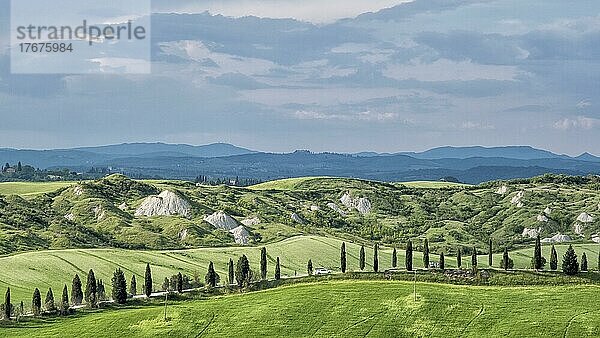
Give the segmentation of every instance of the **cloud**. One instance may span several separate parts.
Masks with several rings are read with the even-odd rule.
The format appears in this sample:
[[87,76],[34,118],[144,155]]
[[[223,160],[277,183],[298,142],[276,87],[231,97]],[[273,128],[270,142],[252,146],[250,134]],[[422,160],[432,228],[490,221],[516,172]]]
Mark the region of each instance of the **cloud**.
[[582,131],[595,129],[600,127],[600,119],[582,116],[578,116],[573,118],[564,118],[554,123],[554,128],[556,129],[565,131],[570,130],[578,130]]
[[342,114],[299,110],[294,113],[293,117],[300,120],[331,120],[348,121],[371,122],[384,122],[397,120],[400,114],[389,112],[380,112],[364,111],[356,113]]
[[485,65],[477,64],[470,61],[461,61],[457,62],[446,59],[440,59],[430,63],[425,63],[420,60],[415,60],[408,64],[396,64],[388,65],[385,73],[386,75],[399,80],[414,79],[420,81],[451,81],[456,80],[461,81],[484,80],[512,81],[524,73],[514,66]]
[[587,108],[592,106],[592,104],[591,100],[587,99],[586,99],[579,101],[576,106],[577,108],[582,109]]

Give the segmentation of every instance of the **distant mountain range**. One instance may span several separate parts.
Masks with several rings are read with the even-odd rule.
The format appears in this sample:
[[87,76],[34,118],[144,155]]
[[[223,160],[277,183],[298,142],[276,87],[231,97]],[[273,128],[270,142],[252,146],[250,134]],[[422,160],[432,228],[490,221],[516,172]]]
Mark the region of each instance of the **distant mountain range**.
[[14,163],[18,161],[41,168],[67,168],[79,171],[85,171],[93,167],[110,167],[114,171],[138,177],[157,177],[183,179],[192,179],[200,175],[215,177],[240,177],[266,180],[289,177],[308,176],[332,176],[351,177],[389,181],[434,180],[450,176],[466,183],[477,183],[492,180],[530,177],[546,173],[560,173],[574,175],[600,174],[600,158],[588,153],[572,157],[526,146],[489,147],[442,147],[420,152],[405,152],[393,154],[367,153],[348,154],[328,153],[313,153],[306,150],[280,154],[259,152],[224,143],[196,146],[181,144],[147,143],[129,143],[120,145],[50,150],[34,150],[0,149],[0,162]]

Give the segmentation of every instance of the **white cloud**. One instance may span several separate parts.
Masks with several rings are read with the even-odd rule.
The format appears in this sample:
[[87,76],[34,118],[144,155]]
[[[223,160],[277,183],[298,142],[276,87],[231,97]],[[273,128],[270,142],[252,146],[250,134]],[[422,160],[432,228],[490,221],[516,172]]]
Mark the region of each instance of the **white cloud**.
[[591,100],[588,99],[584,99],[577,103],[576,107],[580,109],[588,108],[588,107],[592,106],[592,104]]
[[387,66],[386,75],[399,80],[405,80],[412,79],[422,81],[452,81],[489,80],[512,81],[524,73],[515,66],[491,65],[476,64],[470,61],[463,61],[457,62],[446,59],[439,59],[432,63],[425,63],[420,60],[413,60],[409,63],[405,64],[395,64]]
[[300,120],[327,120],[350,121],[379,122],[384,122],[398,119],[399,115],[400,114],[388,112],[380,112],[366,111],[355,113],[346,114],[328,113],[301,110],[294,113],[293,117]]
[[574,118],[564,118],[554,123],[554,128],[560,130],[589,130],[594,129],[600,126],[600,119],[587,117],[583,116],[578,116]]

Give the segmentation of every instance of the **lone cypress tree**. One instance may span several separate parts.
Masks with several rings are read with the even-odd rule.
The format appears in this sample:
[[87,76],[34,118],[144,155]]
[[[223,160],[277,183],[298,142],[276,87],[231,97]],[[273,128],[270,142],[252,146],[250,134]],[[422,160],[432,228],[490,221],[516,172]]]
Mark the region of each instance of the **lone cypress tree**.
[[233,285],[235,281],[234,280],[235,276],[234,263],[232,259],[230,258],[228,266],[228,279],[229,285]]
[[423,256],[423,260],[424,268],[427,269],[429,268],[429,249],[428,240],[426,237],[424,240]]
[[219,276],[214,269],[214,265],[212,261],[211,263],[210,261],[207,274],[205,278],[206,285],[212,288],[216,287],[219,281]]
[[49,288],[46,296],[44,304],[45,304],[46,311],[51,312],[57,311],[56,310],[56,306],[54,298],[52,289],[50,288]]
[[553,244],[551,249],[550,264],[550,269],[554,271],[557,270],[558,264],[558,262],[557,253],[554,245]]
[[439,263],[440,269],[443,270],[445,269],[445,259],[443,251],[441,254],[440,252]]
[[87,281],[85,293],[85,300],[87,304],[88,307],[93,308],[97,307],[97,282],[95,277],[94,272],[91,268],[90,270],[87,277]]
[[462,256],[461,249],[459,246],[457,249],[457,268],[460,269],[462,265]]
[[472,255],[472,261],[471,261],[473,269],[474,268],[476,268],[478,264],[477,255],[477,250],[474,246],[473,248]]
[[575,275],[578,273],[579,267],[577,259],[577,256],[571,244],[563,256],[562,265],[562,270],[565,274],[570,275]]
[[489,240],[488,247],[488,263],[489,267],[492,267],[493,265],[493,245],[491,237]]
[[238,259],[236,267],[235,276],[237,283],[239,287],[244,287],[249,285],[251,280],[251,276],[250,265],[248,259],[245,254]]
[[137,287],[136,276],[134,275],[133,274],[130,282],[130,286],[129,293],[133,296],[137,295]]
[[263,247],[261,250],[260,268],[261,274],[261,278],[262,280],[266,280],[267,276],[267,256],[266,247]]
[[6,293],[5,292],[4,309],[4,319],[6,320],[10,320],[11,318],[11,312],[12,308],[11,299],[11,294],[10,287],[8,287]]
[[407,271],[412,271],[413,255],[412,241],[409,239],[407,242],[407,244],[405,256],[405,266]]
[[536,270],[541,270],[543,266],[540,237],[538,233],[536,238],[535,243],[533,261],[533,268]]
[[39,316],[41,313],[41,294],[38,288],[35,288],[32,298],[32,309],[34,316]]
[[505,270],[508,270],[509,268],[509,257],[508,248],[505,247],[503,255],[502,266]]
[[73,305],[79,305],[83,302],[83,297],[82,284],[80,278],[77,273],[72,282],[71,296],[71,300],[73,303]]
[[150,297],[151,294],[153,289],[153,283],[151,269],[149,263],[147,263],[145,273],[144,288],[144,292],[147,297]]
[[347,262],[346,259],[346,246],[344,241],[341,245],[340,260],[340,265],[342,273],[345,273],[346,271]]
[[395,247],[394,248],[392,254],[392,267],[395,268],[397,267],[397,251]]
[[[177,277],[176,284],[176,288],[178,293],[183,293],[183,276],[181,272],[178,272]],[[214,267],[213,270],[214,272]]]
[[587,272],[588,270],[588,263],[586,254],[585,251],[582,255],[581,262],[581,269],[580,269],[583,273],[583,271]]
[[308,275],[312,275],[313,273],[313,264],[311,259],[309,259],[307,265],[307,269]]
[[275,280],[279,280],[281,277],[280,263],[280,259],[278,256],[276,260],[275,276]]
[[373,268],[374,272],[378,272],[379,265],[378,256],[378,246],[377,242],[374,246],[374,251],[373,264]]
[[359,257],[359,266],[361,271],[364,270],[366,262],[365,251],[364,246],[361,246]]
[[127,299],[127,285],[124,273],[120,268],[117,268],[113,274],[111,281],[112,287],[112,297],[115,302],[119,304],[124,304]]
[[61,315],[65,315],[68,313],[69,307],[69,299],[67,285],[65,284],[63,288],[60,306],[59,305]]

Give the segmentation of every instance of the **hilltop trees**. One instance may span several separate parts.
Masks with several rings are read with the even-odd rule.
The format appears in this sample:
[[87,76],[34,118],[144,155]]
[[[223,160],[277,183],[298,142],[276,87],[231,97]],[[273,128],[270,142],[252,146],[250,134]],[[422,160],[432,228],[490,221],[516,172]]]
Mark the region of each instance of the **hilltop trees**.
[[457,268],[460,269],[462,265],[462,256],[461,249],[459,246],[457,249]]
[[77,273],[72,281],[71,298],[73,305],[79,305],[83,302],[83,298],[82,284],[80,278]]
[[445,268],[445,259],[443,251],[441,254],[440,252],[439,262],[439,266],[441,270],[444,270]]
[[95,272],[91,269],[90,269],[87,277],[87,281],[85,293],[85,300],[87,304],[88,307],[93,308],[97,307],[97,282],[94,273]]
[[261,279],[264,280],[267,278],[267,256],[266,247],[262,247],[261,249],[260,268],[261,275]]
[[151,293],[152,293],[153,285],[151,269],[149,264],[148,262],[146,268],[145,273],[144,288],[144,292],[146,296],[146,297],[150,297]]
[[281,277],[280,259],[278,256],[276,260],[275,277],[274,275],[275,280],[279,280]]
[[205,282],[208,287],[213,288],[220,282],[220,277],[215,271],[213,262],[211,261],[209,264],[207,275],[205,277]]
[[377,242],[374,246],[373,266],[373,268],[374,272],[378,272],[379,265],[378,256],[378,245]]
[[4,309],[4,319],[9,320],[10,320],[11,316],[12,309],[11,298],[11,294],[10,287],[8,287],[6,293],[5,292]]
[[346,247],[345,242],[342,242],[341,246],[340,259],[340,265],[342,273],[345,273],[346,271],[347,264],[346,257]]
[[313,273],[313,264],[311,259],[309,259],[307,265],[307,271],[308,275],[312,275]]
[[52,289],[50,288],[49,287],[44,303],[46,311],[51,312],[57,311],[56,310],[56,306]]
[[579,267],[577,259],[577,256],[571,244],[569,247],[563,256],[562,265],[562,269],[565,274],[570,275],[575,275],[578,273]]
[[551,249],[550,264],[550,269],[554,271],[557,270],[558,264],[558,262],[557,253],[554,245],[553,244]]
[[237,283],[239,287],[244,287],[249,285],[251,281],[252,277],[252,273],[250,267],[248,259],[245,254],[238,259],[236,267],[235,276]]
[[488,247],[488,263],[489,267],[492,267],[493,265],[493,245],[491,237],[489,240]]
[[359,267],[361,271],[364,270],[365,266],[365,259],[366,261],[365,255],[365,251],[364,246],[361,246],[360,252],[359,255]]
[[583,273],[584,271],[587,272],[588,270],[588,263],[586,253],[584,253],[586,252],[582,253],[581,264],[581,269],[580,269]]
[[407,244],[405,256],[405,264],[406,270],[411,271],[412,271],[413,251],[412,245],[412,241],[409,239],[407,242]]
[[134,275],[133,274],[130,282],[130,286],[129,293],[133,296],[137,295],[137,287],[136,276]]
[[541,249],[541,245],[540,238],[539,234],[538,234],[535,241],[534,254],[532,260],[532,267],[536,270],[541,270],[543,267],[543,259]]
[[425,269],[428,269],[429,267],[429,250],[428,239],[426,238],[424,239],[423,256],[423,264]]
[[35,288],[32,298],[32,307],[33,315],[35,316],[39,316],[41,313],[41,294],[38,288]]
[[68,313],[69,307],[69,302],[67,285],[65,284],[63,288],[61,300],[59,307],[60,313],[61,315],[65,315]]
[[111,281],[112,287],[112,297],[115,302],[119,304],[124,304],[127,299],[127,285],[125,276],[123,272],[120,268],[117,268],[113,274]]
[[392,254],[392,267],[395,268],[397,267],[397,251],[395,247],[394,248]]
[[228,279],[229,285],[233,285],[234,283],[235,274],[234,265],[233,259],[230,258],[228,266]]

